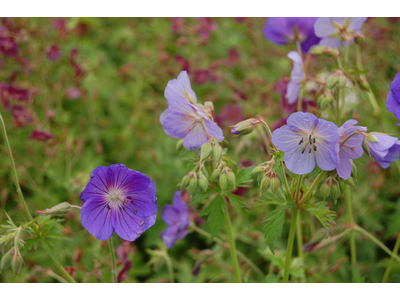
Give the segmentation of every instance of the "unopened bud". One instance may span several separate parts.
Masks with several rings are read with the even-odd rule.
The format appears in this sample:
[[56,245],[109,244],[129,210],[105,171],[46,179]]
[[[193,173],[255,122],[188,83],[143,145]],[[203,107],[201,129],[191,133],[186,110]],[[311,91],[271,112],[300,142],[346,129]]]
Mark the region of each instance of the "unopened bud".
[[263,167],[261,166],[256,166],[252,171],[250,174],[252,175],[255,174],[259,174],[263,171]]
[[212,151],[212,146],[208,143],[204,143],[201,148],[200,160],[202,161],[208,158],[210,155]]
[[260,187],[260,192],[261,194],[266,191],[269,187],[270,185],[271,177],[269,176],[263,176],[261,180]]
[[356,33],[354,36],[354,40],[356,44],[361,45],[363,45],[365,42],[365,37],[364,35],[360,33]]
[[334,98],[331,91],[328,89],[326,89],[318,98],[318,100],[317,100],[322,110],[325,110],[330,104],[334,102]]
[[358,76],[357,78],[357,82],[361,89],[368,91],[369,89],[369,85],[367,81],[361,76]]
[[228,181],[235,187],[236,182],[236,178],[234,173],[232,171],[228,171],[227,176]]
[[71,204],[67,202],[62,202],[53,207],[49,209],[45,209],[44,211],[36,211],[36,214],[41,214],[55,216],[62,216],[66,215],[70,212],[71,208]]
[[182,150],[184,148],[183,143],[183,139],[182,139],[178,140],[178,141],[176,145],[176,151],[178,152]]
[[189,182],[191,178],[190,173],[189,173],[187,174],[183,177],[183,178],[181,182],[181,190],[187,187]]
[[213,181],[219,177],[220,173],[220,169],[216,169],[212,172],[211,177],[211,181]]
[[331,197],[335,200],[337,200],[339,198],[340,194],[340,190],[338,182],[337,183],[336,179],[333,179],[332,182],[330,191]]
[[371,157],[371,156],[368,143],[367,141],[367,137],[366,139],[365,137],[362,143],[362,147],[364,151],[367,155]]
[[0,262],[0,271],[4,270],[10,266],[12,258],[13,258],[14,252],[15,247],[14,247],[9,250],[9,251],[4,254]]
[[329,185],[328,180],[327,180],[321,185],[320,189],[320,193],[323,199],[327,199],[325,198],[329,197],[330,193],[330,183]]
[[208,187],[208,181],[206,177],[202,174],[201,174],[199,178],[199,186],[204,190],[202,191],[206,191]]
[[353,187],[357,187],[356,186],[354,179],[351,177],[350,177],[345,181],[347,185],[349,185]]
[[341,71],[338,76],[338,83],[340,88],[345,88],[347,83],[347,78],[345,74]]
[[18,274],[23,264],[23,260],[21,255],[18,249],[14,247],[14,252],[11,261],[11,268],[14,273],[14,274]]
[[196,173],[194,173],[191,178],[189,182],[188,187],[190,194],[194,194],[197,188],[197,178]]
[[328,55],[336,57],[339,56],[339,51],[338,49],[325,46],[318,45],[311,48],[310,53],[316,55]]
[[330,75],[329,75],[326,81],[327,85],[327,87],[331,89],[332,88],[337,84],[338,80],[339,79],[337,74],[335,73]]
[[218,164],[221,159],[223,150],[221,146],[218,144],[214,146],[212,150],[212,155],[213,161],[216,163],[214,164]]
[[252,118],[249,119],[238,123],[232,128],[231,132],[232,134],[241,135],[246,135],[254,131],[255,127],[261,122],[259,120]]
[[280,186],[280,179],[277,177],[272,177],[270,182],[270,186],[273,193],[276,193],[278,189]]
[[219,180],[220,186],[222,190],[226,190],[228,182],[228,179],[226,174],[224,173],[223,173],[219,176]]
[[347,186],[345,181],[341,180],[339,180],[339,185],[340,191],[343,195],[345,193],[346,189]]
[[354,162],[351,160],[352,167],[352,171],[351,176],[356,179],[357,179],[357,168]]

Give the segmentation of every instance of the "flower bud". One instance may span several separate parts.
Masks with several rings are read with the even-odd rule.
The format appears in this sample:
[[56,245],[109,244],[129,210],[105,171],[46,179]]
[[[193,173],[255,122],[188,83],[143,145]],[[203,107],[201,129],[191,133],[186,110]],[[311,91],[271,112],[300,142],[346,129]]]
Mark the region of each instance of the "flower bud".
[[373,133],[369,133],[366,138],[367,141],[370,142],[378,142],[378,140],[374,134]]
[[255,127],[261,122],[259,120],[252,118],[249,119],[238,123],[233,127],[233,128],[231,132],[232,134],[241,135],[246,135],[254,131]]
[[187,187],[189,182],[191,178],[190,173],[189,173],[187,174],[183,177],[183,178],[181,182],[181,190]]
[[12,258],[13,258],[14,250],[15,247],[14,247],[9,250],[9,251],[4,254],[0,262],[0,271],[4,270],[10,266]]
[[197,178],[196,173],[193,173],[189,182],[188,187],[190,194],[194,194],[197,188]]
[[356,186],[354,179],[351,177],[350,177],[346,180],[345,181],[345,182],[348,186],[349,185],[353,187],[357,187]]
[[204,143],[201,148],[200,160],[202,161],[206,159],[210,156],[212,150],[212,146],[208,143]]
[[320,189],[320,193],[324,200],[325,199],[328,197],[329,197],[330,193],[330,187],[329,180],[327,180],[321,185]]
[[214,164],[218,164],[221,159],[222,155],[222,151],[223,151],[222,147],[218,144],[214,146],[212,150],[212,155],[213,161],[216,163]]
[[336,179],[333,179],[332,182],[330,190],[331,197],[335,200],[337,200],[339,198],[340,194],[340,190],[338,182],[337,183]]
[[235,183],[237,182],[235,182],[236,178],[235,175],[232,171],[231,169],[229,172],[228,170],[227,177],[228,181],[235,187]]
[[356,179],[357,177],[357,168],[354,162],[351,160],[352,167],[352,171],[351,176]]
[[270,185],[271,177],[266,175],[262,177],[260,185],[260,194],[261,194],[266,191],[269,187]]
[[318,103],[323,111],[324,110],[328,107],[328,105],[334,102],[334,98],[331,91],[328,89],[326,89],[318,98]]
[[41,214],[55,216],[62,216],[66,215],[70,212],[71,208],[71,204],[67,202],[62,202],[53,207],[49,209],[45,209],[44,211],[36,211],[36,214]]
[[310,49],[310,53],[314,55],[320,55],[325,53],[326,48],[327,47],[323,46],[317,45],[319,46],[315,46]]
[[365,137],[362,143],[362,147],[364,152],[370,157],[371,157],[371,154],[369,148],[368,143],[366,138]]
[[345,74],[341,71],[339,74],[338,79],[338,83],[340,88],[345,88],[347,83],[347,78]]
[[341,180],[339,180],[339,185],[340,191],[343,195],[344,194],[347,186],[345,181]]
[[206,177],[202,174],[200,174],[199,179],[199,186],[204,190],[202,191],[206,191],[208,187],[208,181]]
[[356,44],[361,45],[363,45],[365,42],[365,37],[364,35],[360,33],[356,33],[354,36],[354,40]]
[[252,171],[250,174],[252,175],[255,174],[259,174],[263,171],[263,167],[261,166],[256,166]]
[[330,75],[329,75],[326,81],[327,85],[327,87],[331,89],[332,88],[337,84],[339,79],[337,74],[335,73]]
[[183,139],[179,139],[176,145],[176,151],[178,152],[182,150],[184,148],[183,143]]
[[228,179],[226,174],[224,173],[222,173],[219,178],[219,180],[220,186],[222,190],[226,190],[228,182]]
[[357,82],[361,89],[364,90],[368,91],[369,89],[369,85],[367,81],[361,76],[357,76]]
[[277,177],[272,177],[270,181],[270,186],[273,193],[276,193],[278,189],[280,186],[280,179]]
[[14,247],[14,252],[11,261],[11,268],[14,273],[14,274],[18,274],[23,264],[23,260],[21,255],[18,249]]
[[216,169],[212,172],[211,177],[211,181],[213,181],[219,177],[220,173],[220,169]]

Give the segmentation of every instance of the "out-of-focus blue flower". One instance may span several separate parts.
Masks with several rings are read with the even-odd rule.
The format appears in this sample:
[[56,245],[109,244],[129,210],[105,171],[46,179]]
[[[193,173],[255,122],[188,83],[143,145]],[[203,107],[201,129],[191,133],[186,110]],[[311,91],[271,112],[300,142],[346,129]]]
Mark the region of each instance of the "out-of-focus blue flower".
[[348,120],[338,129],[339,135],[339,159],[338,164],[336,168],[338,175],[345,180],[349,178],[351,174],[352,169],[352,165],[350,159],[356,159],[362,156],[363,153],[362,144],[364,137],[358,134],[350,136],[358,131],[365,132],[367,128],[360,126],[353,126],[358,123],[356,120]]
[[295,51],[290,51],[292,52],[289,52],[288,56],[293,62],[293,68],[291,72],[291,79],[287,87],[286,97],[288,100],[288,104],[293,104],[296,100],[298,97],[301,86],[301,82],[306,78],[306,76],[303,69],[303,63],[302,59],[299,54]]
[[362,25],[368,19],[365,17],[321,17],[316,20],[314,26],[314,30],[317,37],[321,38],[319,45],[327,46],[334,48],[339,48],[341,44],[341,39],[348,39],[351,43],[353,40],[352,36],[356,33],[360,33]]
[[278,149],[285,152],[284,160],[289,170],[298,175],[310,173],[315,168],[315,157],[319,167],[323,170],[330,171],[336,168],[338,157],[338,145],[339,135],[337,126],[333,123],[325,120],[316,118],[313,114],[309,113],[297,112],[290,115],[287,120],[287,124],[275,130],[272,136],[272,141]]
[[[388,111],[393,113],[394,114],[396,118],[400,120],[400,73],[397,73],[394,79],[391,84],[389,93],[388,93],[386,101],[386,106]],[[400,125],[400,122],[395,125]]]
[[93,235],[100,240],[107,240],[113,235],[114,231],[123,239],[129,241],[134,241],[145,231],[155,224],[157,209],[156,187],[154,182],[144,174],[127,168],[124,164],[115,164],[108,167],[100,166],[93,170],[91,174],[91,178],[85,189],[81,194],[81,199],[84,203],[81,210],[81,217],[82,225]]
[[169,227],[162,231],[160,235],[164,242],[167,247],[170,248],[175,244],[177,240],[183,239],[188,233],[187,229],[190,224],[190,220],[189,215],[188,208],[183,199],[180,191],[176,191],[173,198],[173,205],[164,205],[162,212],[162,219]]
[[399,158],[400,152],[399,153],[400,147],[400,141],[395,137],[390,136],[386,134],[377,132],[372,132],[367,135],[364,140],[364,143],[366,143],[369,151],[372,156],[381,167],[385,169],[389,167],[391,162],[395,161]]
[[224,138],[223,133],[220,127],[212,121],[210,120],[211,116],[209,116],[196,105],[197,99],[195,92],[191,88],[190,81],[186,71],[182,71],[177,79],[170,80],[165,91],[165,95],[169,108],[164,111],[160,117],[160,122],[164,128],[166,134],[174,138],[181,139],[183,138],[183,145],[188,150],[195,150],[200,148],[203,144],[207,142],[208,138],[214,137],[217,139],[222,141]]
[[263,29],[264,34],[267,39],[276,44],[286,44],[292,42],[300,41],[302,50],[302,51],[307,53],[311,46],[318,44],[320,39],[315,35],[314,30],[314,24],[317,18],[315,17],[270,17],[267,21],[265,26]]

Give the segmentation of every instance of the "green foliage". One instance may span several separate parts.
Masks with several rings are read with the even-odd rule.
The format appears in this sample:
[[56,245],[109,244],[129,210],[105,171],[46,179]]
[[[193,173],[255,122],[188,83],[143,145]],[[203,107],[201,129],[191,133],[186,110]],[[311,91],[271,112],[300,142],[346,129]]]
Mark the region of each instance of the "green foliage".
[[226,211],[226,207],[224,201],[223,196],[221,192],[219,192],[215,198],[211,200],[211,203],[205,208],[200,212],[199,216],[208,216],[207,221],[210,227],[211,231],[211,238],[214,238],[222,227],[224,226],[225,222],[224,215]]
[[336,212],[332,211],[327,207],[325,202],[319,202],[315,204],[306,204],[304,205],[304,209],[316,216],[317,218],[325,229],[326,233],[326,237],[328,237],[329,236],[328,227],[333,226],[331,225],[336,224],[334,219],[336,216]]
[[263,222],[267,222],[264,226],[262,231],[265,235],[265,238],[272,253],[274,253],[274,244],[275,242],[281,234],[282,233],[282,229],[285,219],[285,213],[288,208],[287,206],[281,206],[269,213],[263,220]]

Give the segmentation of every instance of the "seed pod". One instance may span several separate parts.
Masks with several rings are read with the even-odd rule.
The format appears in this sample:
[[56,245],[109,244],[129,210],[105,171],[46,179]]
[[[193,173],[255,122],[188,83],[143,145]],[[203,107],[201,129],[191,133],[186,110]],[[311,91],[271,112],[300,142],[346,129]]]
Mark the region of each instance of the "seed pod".
[[222,155],[222,151],[223,151],[222,147],[218,144],[214,146],[212,150],[212,155],[213,161],[216,163],[214,164],[218,164],[221,159]]
[[330,191],[331,193],[331,197],[335,200],[337,200],[339,198],[340,194],[340,190],[338,182],[337,183],[336,179],[333,179],[332,182]]
[[327,180],[321,185],[320,189],[321,197],[322,195],[323,199],[326,199],[328,196],[329,198],[330,192],[330,183],[329,185],[328,180]]
[[14,247],[8,251],[8,252],[4,254],[0,262],[0,271],[4,270],[10,266],[14,251]]
[[14,248],[14,251],[13,256],[11,260],[11,268],[14,273],[14,274],[18,274],[23,264],[23,260],[21,255],[18,249],[16,248]]
[[219,181],[221,189],[224,190],[227,188],[228,179],[226,174],[224,173],[222,173],[219,178]]
[[250,174],[252,175],[254,174],[258,174],[262,172],[263,171],[263,167],[261,166],[256,166],[252,171]]
[[202,161],[206,159],[210,156],[212,150],[212,146],[208,143],[206,143],[202,145],[201,149],[200,160]]
[[178,141],[176,145],[176,151],[178,152],[182,150],[183,148],[183,139],[182,139],[178,140]]
[[193,174],[189,182],[188,187],[190,194],[194,194],[197,188],[197,177],[195,173]]
[[260,185],[260,194],[261,194],[267,190],[270,185],[271,177],[266,175],[262,177]]
[[353,187],[357,187],[356,186],[354,179],[351,177],[350,177],[345,181],[346,183],[347,184]]
[[345,181],[343,180],[339,180],[339,185],[341,193],[344,194],[347,186]]
[[181,182],[181,190],[187,187],[191,178],[190,173],[186,174],[183,178]]
[[235,174],[231,171],[230,170],[227,174],[227,178],[230,183],[235,187],[236,179]]
[[66,215],[70,212],[71,208],[70,209],[71,204],[67,202],[62,202],[53,207],[49,209],[45,209],[44,211],[36,211],[36,214],[41,214],[55,216],[62,216]]
[[201,174],[199,178],[199,184],[202,189],[204,190],[202,191],[206,191],[208,187],[208,181],[206,177],[202,174]]
[[220,169],[216,169],[212,172],[211,177],[211,181],[213,181],[219,177],[220,175]]
[[272,177],[270,181],[270,186],[273,193],[276,193],[280,186],[280,179],[277,177]]

